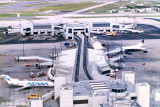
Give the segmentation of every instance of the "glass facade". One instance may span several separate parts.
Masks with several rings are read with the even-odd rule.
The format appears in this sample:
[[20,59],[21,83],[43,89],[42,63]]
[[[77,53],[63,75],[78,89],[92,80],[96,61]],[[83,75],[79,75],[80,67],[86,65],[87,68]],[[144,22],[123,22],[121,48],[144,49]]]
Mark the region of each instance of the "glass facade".
[[112,89],[112,92],[118,93],[122,93],[127,91],[127,88],[123,88],[125,89]]
[[110,27],[110,23],[93,23],[93,27]]
[[118,25],[113,25],[113,28],[120,28],[120,26]]
[[74,99],[73,104],[88,104],[88,100],[75,100]]
[[86,33],[88,33],[88,28],[86,28]]
[[34,25],[33,28],[36,29],[51,29],[51,25],[49,24],[47,25]]
[[60,30],[60,27],[54,27],[54,30]]
[[68,33],[72,33],[72,29],[70,29],[69,28]]

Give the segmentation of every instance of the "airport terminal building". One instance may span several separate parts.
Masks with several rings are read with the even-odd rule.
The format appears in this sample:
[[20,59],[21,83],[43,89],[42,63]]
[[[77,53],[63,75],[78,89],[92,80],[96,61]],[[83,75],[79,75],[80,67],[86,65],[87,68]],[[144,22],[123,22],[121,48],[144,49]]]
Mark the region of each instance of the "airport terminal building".
[[31,25],[30,23],[30,27],[24,28],[22,33],[25,33],[27,35],[48,35],[53,36],[64,35],[62,36],[66,39],[74,39],[74,35],[81,34],[85,34],[88,38],[90,35],[90,33],[101,34],[107,32],[118,32],[126,30],[132,31],[133,25],[134,24],[127,24],[129,25],[113,23],[109,22],[99,22],[83,23],[68,23],[70,24],[64,23],[33,23],[33,21]]
[[88,27],[86,24],[81,24],[75,23],[73,24],[68,24],[64,25],[64,38],[67,39],[74,39],[74,35],[83,34],[85,34],[88,38],[90,35],[89,25]]
[[96,32],[103,32],[110,31],[111,27],[109,22],[93,22],[90,27],[91,31]]
[[53,35],[54,33],[53,34],[54,25],[50,23],[45,23],[47,24],[33,24],[32,28],[33,27],[32,31],[31,29],[31,34],[40,35],[45,35],[43,34],[48,35]]
[[122,79],[120,80],[111,79],[101,80],[89,80],[71,83],[66,81],[65,77],[55,77],[55,99],[58,99],[60,107],[150,107],[150,85],[147,83],[135,83],[135,76],[134,72],[130,71],[124,71],[122,75]]
[[60,88],[60,107],[103,107],[142,107],[149,107],[149,85],[146,83],[140,83],[135,86],[129,82],[119,81],[110,81],[107,80],[103,81],[86,81],[75,83],[69,83]]

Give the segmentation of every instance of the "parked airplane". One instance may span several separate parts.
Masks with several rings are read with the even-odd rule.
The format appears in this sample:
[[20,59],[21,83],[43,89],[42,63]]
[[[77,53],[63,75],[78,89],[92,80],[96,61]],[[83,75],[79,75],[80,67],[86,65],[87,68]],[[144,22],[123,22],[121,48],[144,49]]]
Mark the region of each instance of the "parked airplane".
[[132,52],[141,51],[145,53],[149,53],[148,52],[145,48],[141,47],[147,44],[144,44],[144,40],[142,40],[139,44],[131,46],[122,47],[122,51],[126,53],[127,54],[133,54],[129,52]]
[[10,34],[21,33],[21,30],[19,29],[9,29],[3,33],[7,35]]
[[[38,68],[47,67],[51,67],[54,65],[52,64],[59,63],[64,63],[61,61],[54,61],[56,60],[52,58],[53,56],[52,55],[52,54],[49,55],[51,58],[46,58],[38,56],[20,56],[13,58],[17,61],[25,61],[34,60],[38,62],[34,65]],[[54,57],[56,57],[65,55],[66,54],[62,54],[58,55],[58,52]],[[27,67],[34,66],[32,65],[26,64],[28,65],[24,65]]]
[[[55,61],[50,58],[46,58],[37,56],[19,56],[14,58],[16,59],[14,60],[19,61],[26,61],[31,60],[35,60],[38,62],[34,65],[38,68],[45,67],[51,67],[54,63],[55,65]],[[27,63],[26,67],[28,67],[32,65],[28,65]],[[44,62],[39,62],[42,61]]]
[[120,23],[120,26],[121,24],[123,28],[130,29],[134,29],[136,27],[134,26],[138,26],[136,24],[132,23]]
[[106,52],[106,55],[110,58],[118,54],[122,53],[123,55],[127,54],[130,55],[133,53],[131,52],[141,51],[145,53],[149,53],[148,52],[145,48],[141,47],[147,44],[144,44],[144,40],[142,40],[139,44],[131,46],[128,46],[120,48],[116,48],[116,49],[112,51]]
[[21,88],[18,88],[18,90],[27,88],[32,87],[53,87],[54,85],[54,83],[49,81],[26,81],[28,80],[24,81],[20,81],[19,79],[12,79],[10,76],[6,75],[4,75],[4,74],[0,76],[1,79],[2,77],[6,80],[9,85],[17,86],[21,86]]
[[124,28],[123,30],[124,32],[137,33],[143,33],[144,31],[143,30],[139,30],[131,29]]

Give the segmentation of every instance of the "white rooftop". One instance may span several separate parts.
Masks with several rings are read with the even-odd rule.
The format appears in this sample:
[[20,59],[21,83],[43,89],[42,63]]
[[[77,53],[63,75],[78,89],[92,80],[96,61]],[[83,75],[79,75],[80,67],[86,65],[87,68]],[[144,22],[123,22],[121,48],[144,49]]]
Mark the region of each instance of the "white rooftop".
[[77,49],[73,49],[69,50],[66,50],[61,52],[60,56],[58,61],[63,63],[60,64],[62,65],[69,66],[71,67],[74,67],[75,62],[76,52]]
[[61,52],[60,56],[57,62],[58,62],[56,65],[57,74],[55,75],[64,75],[65,74],[66,75],[67,83],[73,82],[72,81],[73,71],[74,69],[76,57],[76,53],[77,49],[69,49],[71,50],[66,50]]
[[73,23],[71,24],[67,24],[66,27],[70,27],[79,28],[86,28],[86,25],[84,24]]
[[100,65],[101,64],[106,64],[107,60],[105,56],[105,54],[102,50],[88,49],[89,55],[88,56],[89,62],[94,62]]
[[[118,86],[121,86],[126,85],[124,86],[128,88],[127,89],[128,93],[135,93],[136,89],[135,91],[135,86],[130,83],[131,82],[127,82],[112,80],[106,80],[102,81],[96,80],[90,80],[86,81],[82,81],[73,83],[68,83],[62,87],[64,88],[71,87],[73,90],[73,96],[89,96],[95,93],[95,89],[91,88],[93,87],[93,83],[95,83],[94,88],[96,84],[97,86],[97,90],[99,86],[99,91],[100,93],[107,93],[112,91],[112,89],[113,85],[115,89],[115,87],[121,88]],[[105,88],[106,90],[102,90],[102,89],[102,88],[106,87]],[[101,88],[100,84],[101,85],[105,85],[106,86],[101,86],[103,87]],[[103,91],[100,92],[100,91],[101,90]],[[97,94],[98,96],[98,93]]]

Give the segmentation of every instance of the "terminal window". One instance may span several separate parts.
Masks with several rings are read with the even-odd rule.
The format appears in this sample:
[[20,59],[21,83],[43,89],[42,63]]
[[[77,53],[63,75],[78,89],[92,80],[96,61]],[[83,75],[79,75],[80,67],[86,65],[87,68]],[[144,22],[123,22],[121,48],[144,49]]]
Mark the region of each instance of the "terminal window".
[[72,29],[70,29],[69,28],[68,33],[72,33]]
[[110,27],[110,23],[93,23],[93,27]]
[[131,97],[131,100],[137,100],[137,97]]
[[86,27],[86,33],[88,33],[88,29]]
[[54,30],[60,30],[60,27],[54,27]]
[[34,25],[33,28],[36,29],[51,29],[51,25]]
[[88,104],[88,100],[75,100],[74,99],[73,104]]
[[121,93],[126,92],[128,90],[125,88],[123,89],[112,89],[112,92]]
[[119,25],[113,25],[113,28],[119,28]]

